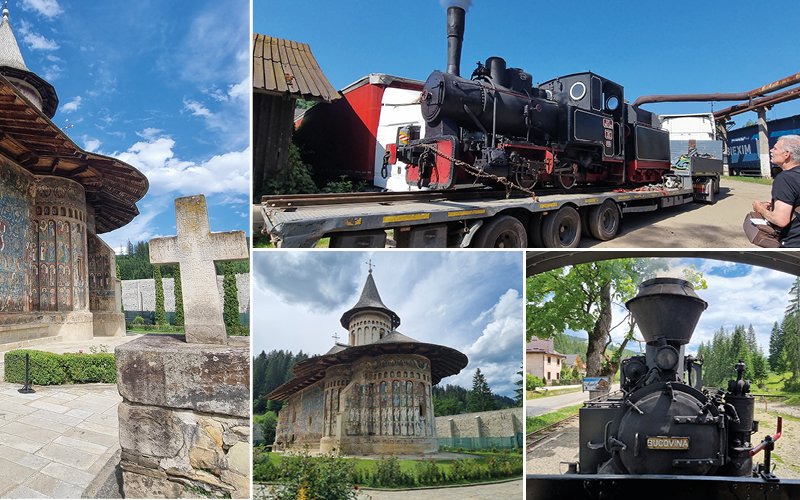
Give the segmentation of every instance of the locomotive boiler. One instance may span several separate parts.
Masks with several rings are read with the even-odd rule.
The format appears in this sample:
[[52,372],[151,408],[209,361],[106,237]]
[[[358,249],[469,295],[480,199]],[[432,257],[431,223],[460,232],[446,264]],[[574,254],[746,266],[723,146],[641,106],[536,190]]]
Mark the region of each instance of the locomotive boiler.
[[[621,394],[590,401],[579,411],[581,444],[578,467],[572,469],[581,474],[679,475],[688,476],[712,475],[744,478],[754,476],[751,435],[758,430],[758,421],[754,421],[754,397],[749,394],[750,382],[743,379],[744,363],[735,364],[736,379],[729,381],[727,390],[703,391],[701,362],[686,354],[684,350],[707,303],[698,297],[690,283],[681,279],[657,278],[642,283],[638,294],[626,304],[635,319],[646,342],[646,353],[623,361],[620,369]],[[770,474],[768,468],[757,472]]]
[[447,12],[448,55],[446,72],[434,71],[428,78],[420,95],[422,114],[426,123],[424,133],[416,126],[400,127],[395,146],[389,148],[387,163],[406,162],[406,181],[410,185],[435,189],[451,189],[459,184],[512,185],[527,190],[538,184],[568,189],[578,184],[617,185],[659,182],[670,169],[669,135],[659,125],[658,117],[652,113],[626,103],[622,86],[590,72],[572,74],[533,86],[531,74],[520,69],[507,67],[505,59],[490,56],[484,64],[479,63],[469,79],[460,76],[460,60],[464,28],[465,10],[452,5]]

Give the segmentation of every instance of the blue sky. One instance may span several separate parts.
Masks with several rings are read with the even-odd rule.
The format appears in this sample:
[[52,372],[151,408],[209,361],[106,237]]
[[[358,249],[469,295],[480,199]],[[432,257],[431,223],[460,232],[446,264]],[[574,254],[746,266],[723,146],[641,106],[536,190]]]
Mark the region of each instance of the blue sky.
[[[659,276],[680,277],[682,270],[692,265],[702,272],[707,284],[707,289],[696,290],[697,295],[709,304],[701,316],[691,341],[687,347],[687,353],[696,353],[698,347],[701,342],[709,343],[713,338],[713,334],[722,327],[727,332],[732,332],[737,325],[753,325],[757,341],[764,354],[768,353],[770,333],[775,322],[781,323],[790,297],[789,292],[796,278],[792,275],[759,267],[711,259],[672,258],[668,260],[670,270],[658,272]],[[612,326],[620,323],[627,313],[622,304],[614,304]],[[626,325],[624,324],[612,332],[612,337],[618,344],[624,337]],[[587,338],[586,332],[566,332],[579,337]],[[639,345],[635,343],[627,346],[635,352],[639,353]]]
[[[590,70],[623,86],[629,102],[643,95],[662,94],[747,92],[798,72],[795,55],[800,49],[800,39],[792,32],[795,21],[800,18],[800,4],[795,0],[779,0],[765,4],[735,0],[722,3],[708,0],[675,0],[667,3],[612,0],[601,2],[578,0],[558,6],[518,0],[503,1],[465,0],[472,4],[467,13],[461,69],[462,76],[470,75],[476,63],[494,55],[505,58],[509,67],[520,67],[531,74],[534,82],[543,82],[562,75]],[[324,73],[337,90],[372,72],[425,80],[432,70],[446,68],[445,6],[438,0],[408,0],[402,3],[343,0],[338,2],[253,0],[253,30],[257,33],[309,44]],[[659,114],[711,112],[711,103],[662,103],[645,106]],[[800,100],[776,106],[766,116],[771,119],[800,114]],[[733,118],[739,126],[757,118],[753,111]],[[713,109],[720,110],[735,103],[716,103]]]
[[177,0],[165,2],[142,0],[134,2],[81,2],[66,0],[12,0],[8,5],[10,21],[27,67],[49,81],[56,89],[60,104],[53,121],[77,144],[88,151],[119,158],[141,170],[149,179],[150,192],[137,204],[141,213],[131,224],[101,237],[112,247],[125,246],[128,240],[135,242],[175,234],[174,201],[176,197],[202,193],[207,197],[212,231],[248,230],[249,226],[250,153],[249,144],[250,81],[249,76],[250,55],[249,2],[242,0],[222,2]]
[[400,333],[420,341],[456,348],[468,356],[469,364],[460,374],[443,379],[442,384],[456,384],[471,390],[475,369],[480,368],[495,393],[513,397],[514,383],[522,364],[523,342],[523,252],[493,252],[451,251],[443,252],[383,251],[253,251],[252,341],[254,356],[262,351],[283,350],[317,355],[326,353],[334,344],[333,334],[337,334],[340,342],[346,343],[348,334],[339,321],[343,313],[357,303],[368,274],[367,262],[371,259],[374,265],[373,276],[383,303],[399,315],[401,323],[397,329]]

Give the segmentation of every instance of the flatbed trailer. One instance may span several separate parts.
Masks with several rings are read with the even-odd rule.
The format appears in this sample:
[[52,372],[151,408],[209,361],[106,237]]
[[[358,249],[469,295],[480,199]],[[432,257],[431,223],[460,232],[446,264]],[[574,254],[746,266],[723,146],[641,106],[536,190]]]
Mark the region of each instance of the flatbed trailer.
[[312,248],[324,237],[330,237],[330,248],[384,248],[387,244],[387,230],[394,230],[395,246],[399,248],[490,247],[520,248],[524,247],[567,248],[577,247],[582,235],[604,240],[615,238],[625,213],[653,211],[695,201],[714,202],[722,168],[720,160],[692,161],[689,170],[672,172],[672,187],[653,187],[636,189],[586,188],[538,196],[519,194],[506,198],[504,191],[482,189],[393,193],[389,192],[318,195],[263,196],[260,211],[265,221],[265,231],[278,248]]

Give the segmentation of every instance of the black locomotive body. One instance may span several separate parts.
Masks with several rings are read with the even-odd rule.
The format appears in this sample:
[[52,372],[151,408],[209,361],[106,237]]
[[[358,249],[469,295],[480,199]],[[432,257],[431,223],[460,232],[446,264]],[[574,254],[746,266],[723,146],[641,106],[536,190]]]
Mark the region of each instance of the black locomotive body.
[[450,189],[461,183],[482,182],[495,185],[502,178],[525,188],[544,184],[567,188],[582,183],[617,185],[658,182],[670,168],[669,136],[659,125],[658,116],[624,102],[624,87],[590,72],[568,75],[534,86],[531,75],[518,68],[508,68],[501,57],[490,57],[485,64],[479,63],[470,80],[459,76],[460,55],[464,24],[464,9],[452,6],[448,10],[448,66],[446,72],[434,71],[426,81],[421,97],[422,114],[426,124],[423,136],[416,126],[399,129],[395,158],[407,163],[406,178],[409,185],[426,186],[435,189]]
[[658,278],[642,283],[639,294],[627,303],[647,344],[646,354],[625,360],[621,365],[621,394],[588,403],[579,413],[581,442],[579,470],[583,474],[628,474],[753,476],[750,436],[757,431],[758,422],[753,420],[755,399],[749,394],[749,381],[743,380],[744,363],[736,364],[737,379],[730,381],[727,389],[714,392],[703,391],[701,363],[684,353],[685,346],[690,340],[696,325],[707,304],[696,295],[691,284],[681,279]]

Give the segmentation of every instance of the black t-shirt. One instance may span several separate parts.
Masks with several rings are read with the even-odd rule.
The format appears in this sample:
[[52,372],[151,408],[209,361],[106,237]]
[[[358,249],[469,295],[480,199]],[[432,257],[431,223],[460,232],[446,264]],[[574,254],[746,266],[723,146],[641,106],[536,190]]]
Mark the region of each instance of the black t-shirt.
[[[800,206],[800,167],[796,167],[791,169],[783,171],[775,177],[772,187],[772,196],[773,200],[779,200],[790,205],[793,209]],[[793,220],[782,230],[781,237],[781,247],[800,247],[800,217],[793,210]]]

